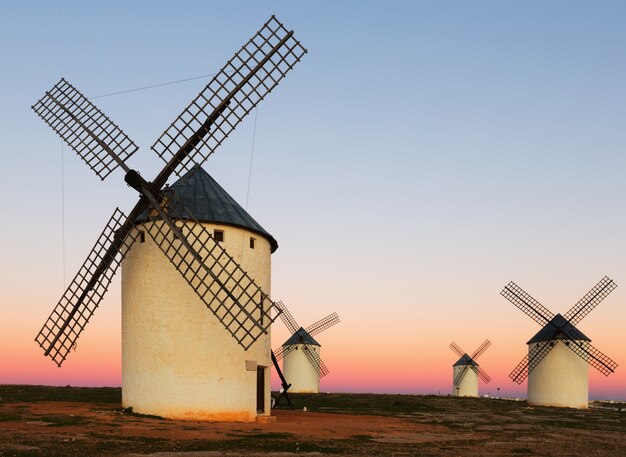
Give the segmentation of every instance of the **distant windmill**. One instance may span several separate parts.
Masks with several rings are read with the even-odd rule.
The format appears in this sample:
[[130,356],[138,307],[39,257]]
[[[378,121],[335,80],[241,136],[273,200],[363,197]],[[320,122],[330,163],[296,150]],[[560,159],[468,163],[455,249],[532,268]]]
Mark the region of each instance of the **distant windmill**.
[[[64,78],[33,106],[34,111],[55,130],[102,180],[119,166],[125,171],[125,182],[141,194],[128,218],[117,208],[89,256],[35,339],[47,355],[60,367],[106,293],[115,272],[124,259],[122,287],[123,405],[141,413],[177,418],[252,421],[259,415],[269,415],[270,328],[279,311],[269,297],[270,252],[276,249],[277,243],[199,167],[257,104],[266,97],[307,52],[273,15],[247,43],[236,53],[151,147],[166,164],[151,183],[124,163],[138,148],[127,135]],[[185,175],[169,189],[166,184],[172,174]],[[246,252],[247,259],[243,259],[243,240],[254,253]]]
[[465,396],[478,397],[478,377],[484,382],[489,383],[491,379],[484,370],[479,367],[475,360],[486,351],[487,348],[492,344],[489,340],[485,340],[474,352],[471,356],[462,350],[456,343],[452,342],[449,347],[461,357],[453,366],[453,396]]
[[292,335],[278,350],[274,351],[277,360],[283,359],[283,370],[284,376],[291,387],[290,392],[297,393],[319,393],[319,380],[330,372],[320,357],[321,345],[312,337],[340,322],[338,315],[334,313],[312,324],[305,329],[298,325],[286,306],[281,302],[277,302],[276,306],[282,310],[280,316]]
[[528,354],[509,375],[512,380],[520,384],[528,377],[528,404],[582,408],[588,408],[588,363],[606,376],[614,372],[618,364],[591,345],[591,340],[575,327],[591,311],[618,286],[606,276],[597,284],[577,303],[564,315],[552,313],[514,283],[510,282],[500,293],[522,311],[542,326],[541,330],[528,341]]

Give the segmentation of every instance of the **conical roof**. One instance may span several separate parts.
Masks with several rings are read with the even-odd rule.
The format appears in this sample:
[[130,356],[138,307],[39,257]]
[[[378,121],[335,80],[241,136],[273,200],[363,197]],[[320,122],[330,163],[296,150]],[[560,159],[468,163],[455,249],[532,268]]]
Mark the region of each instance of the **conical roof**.
[[526,343],[528,344],[549,341],[557,339],[565,339],[591,341],[590,339],[574,326],[567,321],[561,314],[558,314]]
[[288,340],[283,343],[283,346],[288,346],[300,344],[305,344],[310,345],[321,346],[307,331],[300,327]]
[[[272,253],[278,248],[278,244],[274,237],[270,234],[258,223],[201,167],[196,165],[183,176],[168,188],[162,192],[166,195],[175,194],[177,198],[170,198],[170,202],[179,201],[188,209],[199,222],[218,223],[247,229],[267,239],[270,243]],[[174,219],[185,219],[182,206],[171,203],[167,213]],[[135,219],[136,223],[145,222],[147,218],[147,210]]]
[[463,354],[463,355],[457,362],[452,365],[455,366],[464,366],[469,365],[476,366],[477,368],[478,365],[469,355],[465,354]]

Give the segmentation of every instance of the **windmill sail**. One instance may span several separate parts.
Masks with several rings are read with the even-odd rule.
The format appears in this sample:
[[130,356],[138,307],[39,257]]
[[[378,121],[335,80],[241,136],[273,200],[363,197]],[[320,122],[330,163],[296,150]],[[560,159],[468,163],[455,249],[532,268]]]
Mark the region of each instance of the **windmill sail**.
[[451,350],[458,354],[459,357],[461,357],[465,355],[465,353],[455,342],[451,342],[449,346]]
[[285,325],[292,334],[297,332],[300,326],[297,323],[288,309],[281,300],[275,304],[280,311],[281,319]]
[[554,318],[554,314],[542,305],[513,282],[511,281],[503,290],[501,294],[517,307],[534,320],[541,325],[545,325]]
[[470,359],[476,359],[486,351],[486,349],[490,347],[492,343],[487,339],[478,347],[470,357],[472,358]]
[[98,108],[65,79],[61,79],[58,83],[39,100],[32,108],[79,156],[102,180],[138,150],[136,144],[114,123]]
[[320,320],[306,328],[305,330],[309,335],[314,336],[335,325],[340,322],[339,318],[336,312]]
[[[153,151],[168,164],[166,168],[173,166],[181,176],[195,164],[201,165],[260,101],[264,99],[301,59],[306,51],[287,29],[273,15],[263,26],[227,63],[163,133],[152,146]],[[175,151],[183,151],[182,161]]]
[[318,352],[315,351],[312,346],[304,345],[303,347],[303,351],[309,361],[317,373],[320,378],[321,378],[329,374],[329,371],[321,359]]
[[[248,349],[261,335],[266,333],[280,312],[266,294],[213,237],[207,229],[199,223],[173,192],[166,192],[167,207],[153,206],[153,210],[147,213],[149,222],[143,225],[149,235],[204,303],[244,349]],[[176,208],[176,214],[181,214],[185,224],[178,226],[167,214],[168,208]],[[276,315],[272,318],[273,309]]]
[[601,281],[597,284],[577,303],[564,315],[565,319],[572,325],[576,325],[604,299],[617,287],[614,281],[605,276]]
[[297,346],[293,345],[289,345],[291,346],[282,346],[277,349],[277,350],[273,351],[276,359],[280,360],[286,356],[288,354],[294,350],[295,350]]
[[458,370],[456,375],[455,376],[453,381],[454,385],[458,386],[464,378],[469,368],[469,365],[465,365]]
[[520,384],[528,377],[529,373],[547,354],[553,347],[549,342],[540,342],[531,349],[530,355],[525,355],[523,359],[518,363],[509,376],[514,382]]
[[583,342],[576,340],[565,340],[564,343],[576,354],[601,373],[607,376],[614,372],[618,365],[617,363],[597,349],[588,342],[584,341]]
[[35,340],[44,350],[44,354],[49,357],[60,367],[97,308],[108,288],[125,254],[135,240],[137,234],[128,236],[120,230],[124,224],[125,216],[120,210],[116,209],[84,263],[37,335]]
[[481,379],[483,382],[488,383],[491,381],[491,378],[481,367],[477,366],[473,366],[472,368]]

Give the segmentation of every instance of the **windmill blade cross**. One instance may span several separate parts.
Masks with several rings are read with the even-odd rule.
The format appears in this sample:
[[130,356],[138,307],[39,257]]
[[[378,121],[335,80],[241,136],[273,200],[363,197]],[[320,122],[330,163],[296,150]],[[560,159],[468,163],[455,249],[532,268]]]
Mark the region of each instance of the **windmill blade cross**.
[[[244,349],[253,344],[281,312],[245,271],[223,249],[186,209],[188,216],[185,221],[188,236],[183,233],[161,208],[162,189],[170,175],[181,165],[186,171],[192,163],[202,163],[215,150],[243,119],[285,76],[307,52],[273,15],[257,33],[234,56],[151,147],[167,163],[151,184],[124,163],[138,148],[127,135],[82,94],[63,79],[42,97],[32,108],[79,156],[103,180],[116,168],[121,166],[126,172],[125,181],[142,195],[124,224],[116,211],[87,260],[35,339],[59,366],[100,302],[120,261],[115,259],[120,253],[123,258],[128,246],[141,231],[133,231],[133,221],[148,208],[149,234],[202,300]],[[272,310],[278,314],[272,319]]]
[[474,360],[484,353],[488,347],[490,347],[492,343],[487,339],[486,339],[475,351],[470,357],[473,361]]
[[39,100],[32,108],[66,143],[70,148],[74,150],[85,163],[103,180],[114,170],[121,165],[128,172],[124,162],[139,149],[134,142],[114,123],[99,109],[65,79],[61,79],[58,83]]
[[451,342],[449,346],[452,351],[455,352],[461,357],[462,357],[466,354],[465,353],[455,342]]
[[503,296],[513,304],[538,323],[543,326],[547,324],[554,316],[554,314],[542,305],[513,282],[512,281],[502,290],[501,295]]
[[44,355],[48,356],[60,367],[66,358],[69,351],[74,345],[101,301],[124,256],[137,237],[128,234],[128,224],[124,222],[125,215],[117,208],[106,225],[87,258],[58,303],[35,338],[40,347],[44,349]]
[[605,276],[578,302],[563,316],[573,325],[576,325],[588,314],[604,300],[617,286],[613,280]]
[[306,328],[305,330],[309,335],[313,336],[318,334],[331,327],[339,323],[340,322],[339,317],[336,312],[335,312],[330,315],[320,320]]
[[[293,31],[288,31],[273,15],[263,26],[226,64],[211,81],[154,143],[152,150],[167,163],[163,171],[171,173],[177,167],[176,173],[180,175],[191,168],[195,164],[201,165],[260,101],[264,99],[285,76],[301,59],[306,51],[293,36]],[[158,177],[154,183],[160,183],[162,178]]]
[[[339,323],[339,318],[336,312],[316,322],[303,330],[297,323],[283,302],[281,301],[275,304],[282,311],[281,318],[294,337],[297,333],[300,339],[305,335],[311,336],[318,334],[326,329]],[[302,349],[307,358],[317,373],[320,378],[327,375],[330,372],[321,359],[318,353],[307,344],[303,344]],[[286,347],[282,346],[281,357],[282,358],[293,350],[298,347],[298,344],[292,344]],[[279,351],[276,352],[277,358]]]

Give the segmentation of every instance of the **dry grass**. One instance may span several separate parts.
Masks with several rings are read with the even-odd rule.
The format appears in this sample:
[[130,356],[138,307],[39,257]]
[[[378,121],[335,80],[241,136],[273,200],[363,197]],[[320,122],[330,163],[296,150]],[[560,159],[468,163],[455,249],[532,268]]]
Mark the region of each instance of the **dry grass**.
[[[408,395],[341,394],[292,395],[298,411],[277,411],[278,422],[274,424],[223,424],[169,420],[157,417],[146,417],[121,410],[121,389],[30,386],[0,386],[0,456],[93,456],[142,455],[161,452],[212,452],[205,455],[254,455],[318,453],[325,455],[436,456],[472,455],[489,457],[523,455],[578,456],[626,456],[626,411],[621,404],[603,404],[588,410],[530,407],[524,402],[501,400]],[[306,405],[308,413],[301,412]]]

